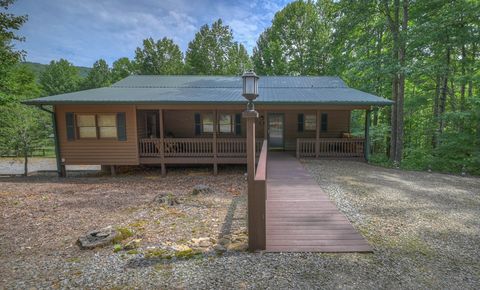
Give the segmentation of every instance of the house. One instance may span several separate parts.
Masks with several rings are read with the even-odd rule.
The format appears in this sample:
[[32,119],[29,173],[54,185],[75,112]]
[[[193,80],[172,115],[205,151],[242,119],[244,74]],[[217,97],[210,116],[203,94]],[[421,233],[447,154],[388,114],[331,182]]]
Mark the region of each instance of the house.
[[[246,163],[245,121],[240,113],[246,109],[246,102],[242,95],[242,77],[214,76],[162,76],[132,75],[108,87],[81,91],[29,100],[27,104],[36,105],[46,110],[45,106],[52,106],[56,130],[59,165],[105,165],[109,166],[150,164],[161,165],[163,175],[168,164],[212,164],[216,174],[218,164],[237,164]],[[296,151],[297,157],[327,157],[366,158],[368,153],[368,138],[353,138],[349,135],[351,110],[365,110],[369,121],[371,107],[389,105],[391,101],[348,87],[339,77],[302,76],[261,76],[259,80],[259,96],[255,102],[255,109],[260,113],[256,123],[256,136],[258,145],[267,138],[270,150]],[[366,131],[368,136],[368,122],[366,122]]]

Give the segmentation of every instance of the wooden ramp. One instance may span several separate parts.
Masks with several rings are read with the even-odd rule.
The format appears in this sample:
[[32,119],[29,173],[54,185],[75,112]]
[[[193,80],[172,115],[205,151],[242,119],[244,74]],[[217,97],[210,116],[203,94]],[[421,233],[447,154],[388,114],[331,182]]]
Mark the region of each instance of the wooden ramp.
[[373,250],[366,241],[353,227],[346,217],[338,210],[334,204],[295,157],[287,153],[279,152],[269,152],[268,161],[268,168],[266,214],[266,250],[272,252],[368,252]]

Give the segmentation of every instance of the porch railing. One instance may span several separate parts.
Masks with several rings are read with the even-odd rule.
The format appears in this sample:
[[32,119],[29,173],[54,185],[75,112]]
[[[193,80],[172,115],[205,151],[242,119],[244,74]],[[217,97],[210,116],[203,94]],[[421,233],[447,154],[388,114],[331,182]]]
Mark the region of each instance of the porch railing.
[[365,140],[362,138],[322,138],[318,139],[312,138],[299,138],[297,141],[297,153],[296,151],[297,158],[306,157],[364,157],[364,152]]
[[[145,138],[139,140],[139,153],[140,157],[162,157],[162,155],[167,158],[184,157],[212,157],[216,156],[219,158],[226,157],[230,158],[235,157],[243,158],[246,157],[246,138],[165,138],[162,145],[161,139],[157,138]],[[258,155],[261,150],[263,139],[256,139],[256,151]],[[216,139],[216,146],[213,145]]]

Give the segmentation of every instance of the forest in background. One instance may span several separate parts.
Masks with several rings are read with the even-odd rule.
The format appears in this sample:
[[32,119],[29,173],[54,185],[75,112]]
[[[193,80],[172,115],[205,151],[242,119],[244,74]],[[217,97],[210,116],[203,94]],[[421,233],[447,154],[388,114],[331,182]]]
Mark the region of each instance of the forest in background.
[[[136,50],[134,59],[120,58],[110,66],[102,59],[96,61],[88,72],[82,76],[78,68],[66,60],[53,60],[43,71],[20,64],[27,52],[15,51],[14,41],[26,41],[15,33],[28,18],[9,14],[6,9],[13,4],[13,0],[0,0],[0,137],[1,151],[19,151],[26,155],[35,148],[50,142],[51,122],[47,113],[21,104],[24,99],[107,86],[131,74],[181,74],[240,75],[246,70],[252,68],[260,75],[339,75],[349,86],[396,101],[394,107],[374,108],[371,135],[373,143],[371,162],[409,169],[474,174],[480,174],[480,115],[479,74],[480,6],[478,1],[468,0],[453,1],[449,0],[416,1],[400,0],[366,0],[356,1],[342,0],[294,1],[275,14],[272,24],[259,37],[251,57],[243,45],[234,40],[232,30],[219,19],[212,24],[201,26],[184,53],[172,39],[165,38],[157,40],[148,37]],[[352,117],[353,133],[363,134],[363,112],[355,112]]]

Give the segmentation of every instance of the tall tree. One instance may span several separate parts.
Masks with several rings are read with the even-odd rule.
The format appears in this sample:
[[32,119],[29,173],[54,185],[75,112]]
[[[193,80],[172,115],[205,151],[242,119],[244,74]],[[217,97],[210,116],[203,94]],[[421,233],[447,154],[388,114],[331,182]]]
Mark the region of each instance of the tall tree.
[[15,50],[13,41],[22,41],[25,39],[14,33],[27,21],[27,15],[17,16],[6,12],[14,2],[14,0],[0,0],[0,92],[4,90],[5,86],[4,82],[7,78],[8,70],[18,62],[23,59],[25,52],[21,51]]
[[317,6],[313,1],[305,1],[299,0],[289,4],[280,11],[276,13],[271,26],[262,34],[257,42],[257,46],[254,51],[253,57],[256,70],[262,73],[271,74],[308,75],[326,74],[329,58],[329,54],[326,49],[329,42],[329,37],[332,31],[328,20],[322,16],[329,15],[328,11],[322,11],[322,9],[330,9],[329,5],[321,5]]
[[83,89],[91,89],[96,88],[105,87],[110,85],[112,81],[112,74],[108,65],[105,60],[99,59],[94,63],[92,68],[89,72],[87,76],[83,81],[82,85]]
[[145,39],[143,42],[143,48],[138,47],[135,52],[135,63],[139,74],[144,74],[148,75],[157,74],[166,74],[173,75],[182,74],[184,69],[183,59],[183,55],[178,45],[173,42],[174,41],[166,37],[156,42],[151,38]]
[[185,58],[187,72],[191,74],[219,75],[232,73],[232,71],[237,71],[237,69],[232,69],[231,64],[229,64],[229,53],[232,53],[232,48],[234,45],[232,32],[229,26],[223,24],[222,20],[219,19],[210,26],[204,24],[196,34],[194,39],[189,43]]
[[60,59],[59,61],[54,61],[52,60],[43,73],[40,77],[40,84],[45,95],[53,95],[66,93],[75,91],[79,89],[80,77],[77,68],[71,63],[64,59]]
[[245,47],[244,48],[243,44],[234,43],[228,52],[228,60],[226,70],[226,75],[239,75],[243,74],[247,70],[253,69],[253,65]]
[[116,82],[128,76],[133,74],[135,71],[135,65],[130,59],[126,57],[123,57],[113,62],[112,69],[111,74],[112,72],[112,83]]

